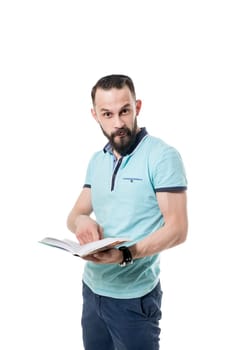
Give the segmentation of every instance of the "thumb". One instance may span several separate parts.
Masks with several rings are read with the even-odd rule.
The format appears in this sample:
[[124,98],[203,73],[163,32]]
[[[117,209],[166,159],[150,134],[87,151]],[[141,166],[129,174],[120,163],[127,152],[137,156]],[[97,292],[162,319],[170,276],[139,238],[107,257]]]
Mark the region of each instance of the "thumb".
[[103,233],[105,231],[103,229],[99,224],[98,227],[98,231],[100,239],[104,238],[103,237]]

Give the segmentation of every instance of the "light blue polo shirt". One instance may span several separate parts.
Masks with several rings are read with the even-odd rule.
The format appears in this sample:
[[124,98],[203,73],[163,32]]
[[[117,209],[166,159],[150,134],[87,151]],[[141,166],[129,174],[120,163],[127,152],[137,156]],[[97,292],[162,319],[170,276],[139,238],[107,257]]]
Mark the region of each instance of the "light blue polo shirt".
[[[112,153],[109,143],[103,150],[94,154],[89,163],[84,187],[91,187],[92,205],[96,221],[104,228],[104,237],[126,237],[132,240],[125,245],[130,246],[163,226],[164,222],[156,196],[156,192],[179,191],[186,190],[187,183],[183,164],[179,152],[160,139],[149,135],[144,127],[137,135],[135,142],[127,154],[123,156],[117,161]],[[117,264],[98,264],[87,262],[84,269],[83,280],[94,293],[115,298],[133,298],[140,297],[148,293],[155,287],[159,280],[160,270],[160,263],[159,254],[135,260],[133,264],[122,268]]]

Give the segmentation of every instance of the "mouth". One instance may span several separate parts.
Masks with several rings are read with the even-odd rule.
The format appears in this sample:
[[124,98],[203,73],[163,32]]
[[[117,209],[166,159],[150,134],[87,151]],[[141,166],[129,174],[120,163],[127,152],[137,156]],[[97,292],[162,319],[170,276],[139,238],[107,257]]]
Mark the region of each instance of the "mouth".
[[119,130],[115,133],[114,137],[118,136],[118,137],[122,138],[128,135],[127,131],[125,130]]

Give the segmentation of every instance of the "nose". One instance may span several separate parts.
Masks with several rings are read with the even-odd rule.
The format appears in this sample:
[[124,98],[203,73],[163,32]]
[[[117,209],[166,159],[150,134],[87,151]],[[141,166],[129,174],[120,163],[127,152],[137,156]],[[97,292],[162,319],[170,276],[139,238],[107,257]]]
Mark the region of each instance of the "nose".
[[122,128],[124,126],[124,122],[123,121],[119,115],[116,115],[114,118],[114,127],[117,128]]

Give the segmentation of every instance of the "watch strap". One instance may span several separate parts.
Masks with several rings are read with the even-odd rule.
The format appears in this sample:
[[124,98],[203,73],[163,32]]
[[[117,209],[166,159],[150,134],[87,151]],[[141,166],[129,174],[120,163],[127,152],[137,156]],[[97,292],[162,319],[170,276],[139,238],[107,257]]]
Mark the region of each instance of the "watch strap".
[[119,250],[122,251],[123,256],[123,260],[122,261],[119,265],[122,267],[124,267],[130,264],[133,264],[133,260],[132,255],[128,247],[124,246],[119,247]]

